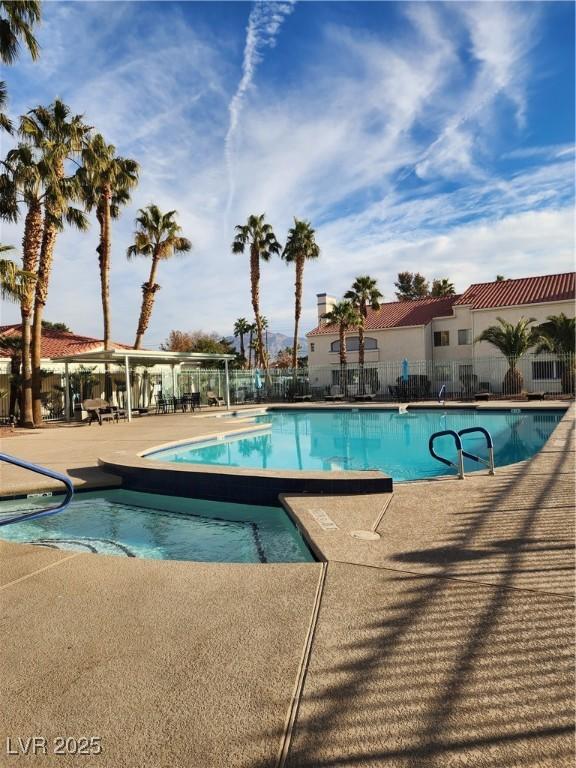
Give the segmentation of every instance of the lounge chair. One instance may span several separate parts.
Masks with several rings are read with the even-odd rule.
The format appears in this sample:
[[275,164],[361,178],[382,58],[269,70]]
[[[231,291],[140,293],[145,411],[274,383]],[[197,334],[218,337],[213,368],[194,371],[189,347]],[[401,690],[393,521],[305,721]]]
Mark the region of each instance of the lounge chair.
[[330,390],[330,394],[325,395],[324,399],[327,401],[340,401],[344,399],[344,396],[340,389],[340,387],[336,385],[333,385]]
[[371,390],[370,386],[365,386],[363,394],[358,393],[353,396],[354,401],[373,401],[375,398],[375,394]]
[[97,399],[88,399],[84,401],[82,407],[88,414],[88,425],[97,420],[101,427],[104,421],[118,422],[120,418],[126,418],[126,411],[115,406],[112,406],[106,401],[97,397]]
[[209,406],[224,406],[225,402],[223,398],[216,394],[210,390],[206,392],[207,400]]

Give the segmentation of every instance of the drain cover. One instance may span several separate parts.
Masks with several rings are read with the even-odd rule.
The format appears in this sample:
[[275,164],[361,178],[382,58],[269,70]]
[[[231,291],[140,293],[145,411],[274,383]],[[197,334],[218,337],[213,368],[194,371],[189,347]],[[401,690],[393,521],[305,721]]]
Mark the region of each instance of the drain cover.
[[356,530],[351,532],[351,536],[358,539],[368,541],[375,541],[381,538],[379,534],[373,531],[363,530]]

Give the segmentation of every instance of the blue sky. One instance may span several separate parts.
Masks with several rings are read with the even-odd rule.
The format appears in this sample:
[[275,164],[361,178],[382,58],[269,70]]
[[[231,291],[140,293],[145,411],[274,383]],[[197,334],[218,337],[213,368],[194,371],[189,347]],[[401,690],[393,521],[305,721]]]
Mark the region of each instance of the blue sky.
[[[251,315],[247,258],[230,254],[233,227],[251,213],[265,212],[282,242],[294,215],[312,220],[322,252],[321,259],[306,269],[303,330],[315,325],[316,292],[341,295],[358,273],[376,277],[387,300],[394,300],[393,281],[398,270],[419,270],[429,278],[449,276],[461,292],[473,281],[566,271],[573,268],[574,126],[574,6],[570,3],[231,2],[179,3],[46,2],[39,36],[43,54],[36,64],[23,55],[15,66],[5,70],[12,117],[58,96],[95,126],[123,154],[141,162],[141,182],[113,232],[112,305],[114,338],[130,342],[134,335],[148,262],[126,262],[136,209],[153,201],[165,209],[177,208],[184,231],[195,245],[191,254],[161,265],[156,305],[145,344],[156,347],[172,328],[228,333],[236,317]],[[98,296],[97,227],[85,235],[67,231],[59,238],[47,314],[81,332],[101,337],[101,313]],[[290,333],[293,312],[293,272],[278,259],[262,267],[261,304],[273,330]],[[3,226],[3,242],[19,243],[22,234],[18,227]],[[3,323],[18,319],[14,307],[3,312]]]

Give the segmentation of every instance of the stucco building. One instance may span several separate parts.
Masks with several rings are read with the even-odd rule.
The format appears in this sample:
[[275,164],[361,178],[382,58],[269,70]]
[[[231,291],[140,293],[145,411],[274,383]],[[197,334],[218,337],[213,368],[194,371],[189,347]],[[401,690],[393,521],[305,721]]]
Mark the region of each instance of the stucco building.
[[[460,390],[471,377],[497,392],[507,367],[506,359],[492,345],[474,340],[488,327],[497,324],[498,316],[515,324],[521,317],[534,318],[538,324],[544,322],[548,316],[562,313],[573,318],[575,313],[576,272],[473,284],[461,295],[412,301],[383,303],[377,311],[369,310],[366,326],[365,363],[373,389],[385,393],[400,374],[402,361],[406,359],[410,366],[410,373],[428,376],[432,387],[445,383],[449,389]],[[337,300],[326,294],[318,294],[318,326],[308,333],[310,375],[312,384],[318,386],[340,383],[338,327],[327,324],[322,318]],[[560,363],[551,355],[528,355],[520,363],[526,387],[554,391],[560,390]],[[349,384],[354,385],[354,367],[358,361],[358,332],[352,329],[346,336],[348,362],[351,368]]]

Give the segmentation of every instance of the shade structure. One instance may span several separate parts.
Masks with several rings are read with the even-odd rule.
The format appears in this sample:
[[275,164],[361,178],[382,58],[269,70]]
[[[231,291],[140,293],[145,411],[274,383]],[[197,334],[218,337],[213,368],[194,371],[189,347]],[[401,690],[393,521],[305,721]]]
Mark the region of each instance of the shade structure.
[[225,368],[226,406],[230,408],[230,400],[228,367],[229,361],[234,360],[236,355],[228,354],[194,353],[186,353],[163,351],[124,349],[92,351],[54,358],[53,362],[61,362],[65,364],[65,389],[68,390],[68,363],[77,363],[115,364],[123,366],[126,384],[127,400],[127,417],[130,422],[132,418],[132,406],[130,394],[130,370],[139,365],[163,365],[198,364],[210,362],[223,362]]

